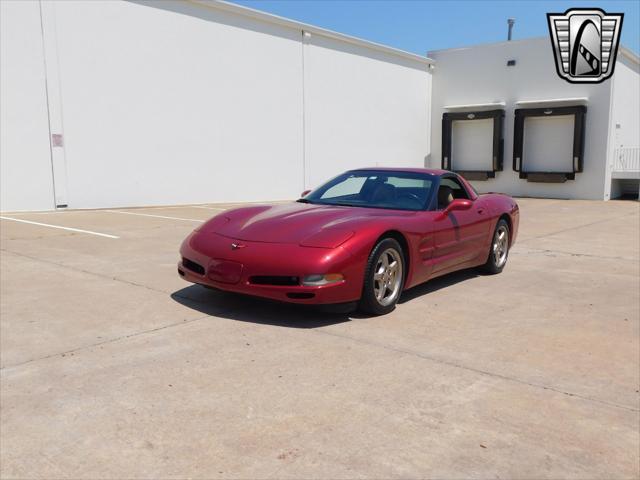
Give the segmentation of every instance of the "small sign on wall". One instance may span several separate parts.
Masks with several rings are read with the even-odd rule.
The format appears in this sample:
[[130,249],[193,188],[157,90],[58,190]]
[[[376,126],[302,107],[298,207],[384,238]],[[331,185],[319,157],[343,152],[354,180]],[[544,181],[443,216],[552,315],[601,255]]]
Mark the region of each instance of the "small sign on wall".
[[63,135],[61,134],[51,134],[51,143],[53,147],[63,147]]

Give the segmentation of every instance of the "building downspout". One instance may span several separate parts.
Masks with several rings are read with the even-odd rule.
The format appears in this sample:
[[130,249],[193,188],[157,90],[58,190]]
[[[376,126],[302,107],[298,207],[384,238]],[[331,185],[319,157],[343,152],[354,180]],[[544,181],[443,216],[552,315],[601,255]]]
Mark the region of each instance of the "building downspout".
[[302,37],[301,42],[301,57],[302,79],[302,191],[307,189],[308,182],[307,175],[307,164],[309,159],[308,148],[308,118],[307,86],[305,64],[305,47],[308,43],[312,35],[308,32],[302,30],[301,33]]

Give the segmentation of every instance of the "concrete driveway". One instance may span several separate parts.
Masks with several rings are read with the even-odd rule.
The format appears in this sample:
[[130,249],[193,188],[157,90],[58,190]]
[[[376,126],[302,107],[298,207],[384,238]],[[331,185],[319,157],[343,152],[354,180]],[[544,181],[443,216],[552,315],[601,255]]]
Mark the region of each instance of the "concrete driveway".
[[638,202],[600,202],[521,199],[520,237],[501,276],[482,276],[470,271],[453,274],[408,291],[391,315],[373,318],[328,313],[209,291],[183,282],[175,271],[179,241],[200,221],[230,206],[225,205],[11,214],[1,221],[1,388],[0,474],[2,478],[530,478],[623,479],[639,478],[640,422],[640,211]]

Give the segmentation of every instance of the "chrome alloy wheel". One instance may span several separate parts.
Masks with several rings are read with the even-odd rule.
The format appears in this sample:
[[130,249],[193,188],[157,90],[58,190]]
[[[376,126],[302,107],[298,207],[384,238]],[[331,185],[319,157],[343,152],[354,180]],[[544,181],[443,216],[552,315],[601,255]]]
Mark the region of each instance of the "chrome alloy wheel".
[[383,306],[387,306],[391,304],[399,297],[403,276],[403,263],[402,256],[395,248],[387,248],[379,258],[373,276],[374,292],[377,302]]
[[498,268],[500,268],[506,263],[509,245],[509,241],[508,230],[505,225],[500,225],[496,231],[494,237],[492,247],[492,253],[495,265]]

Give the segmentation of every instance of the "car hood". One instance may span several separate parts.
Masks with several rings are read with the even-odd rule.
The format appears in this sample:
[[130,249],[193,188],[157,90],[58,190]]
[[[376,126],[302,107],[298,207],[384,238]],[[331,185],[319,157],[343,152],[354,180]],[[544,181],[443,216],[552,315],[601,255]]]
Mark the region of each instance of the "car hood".
[[[391,217],[415,215],[415,212],[352,207],[318,205],[293,202],[294,203],[272,206],[259,206],[242,208],[225,212],[204,225],[202,229],[211,231],[235,239],[259,242],[284,243],[293,243],[300,244],[312,237],[321,237],[326,245],[316,246],[333,246],[341,238],[345,240],[355,232],[361,223]],[[315,246],[312,241],[309,246]],[[219,218],[224,217],[224,222]]]

